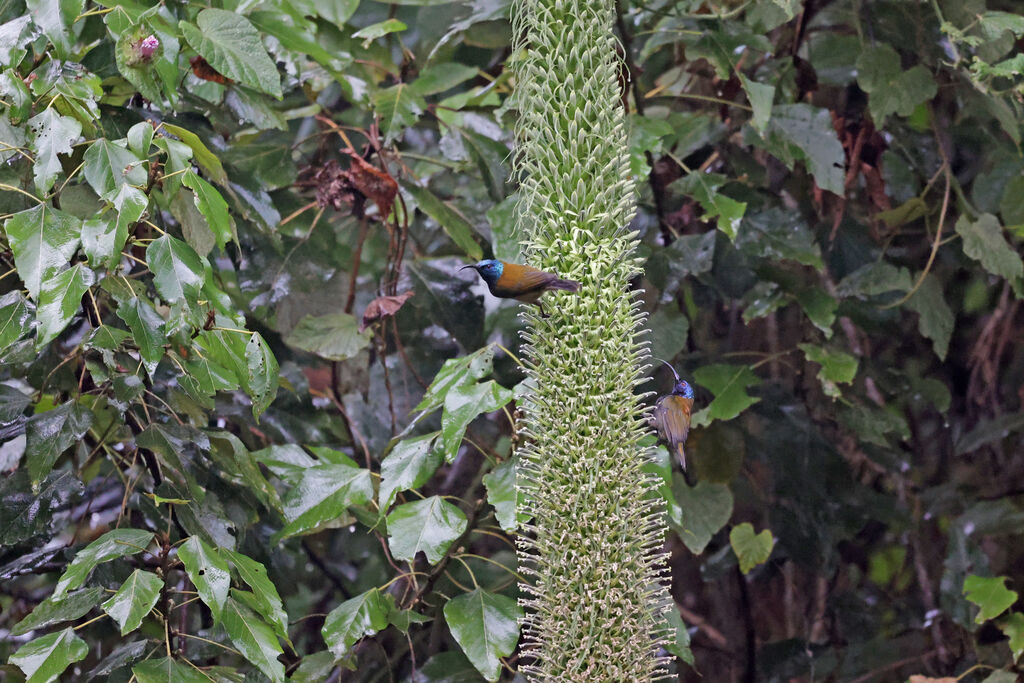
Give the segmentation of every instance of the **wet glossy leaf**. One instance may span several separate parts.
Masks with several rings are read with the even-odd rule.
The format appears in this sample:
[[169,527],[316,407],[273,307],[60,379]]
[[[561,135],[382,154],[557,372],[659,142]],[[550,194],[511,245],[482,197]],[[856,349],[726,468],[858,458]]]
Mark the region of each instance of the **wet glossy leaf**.
[[445,604],[443,612],[451,633],[465,654],[481,674],[489,681],[497,681],[502,669],[500,658],[510,655],[514,650],[520,636],[519,623],[524,616],[523,610],[513,598],[491,593],[478,588],[470,592],[451,599]]
[[368,46],[371,41],[377,38],[382,37],[391,33],[407,30],[407,26],[403,21],[391,18],[384,21],[375,23],[365,27],[351,34],[353,38],[362,39],[364,48]]
[[772,259],[788,259],[820,269],[823,265],[820,250],[809,227],[798,212],[785,210],[780,208],[774,208],[767,211],[745,216],[735,241],[738,248],[751,256]]
[[220,160],[195,133],[184,128],[166,122],[162,124],[162,129],[175,136],[190,149],[200,167],[213,182],[224,185],[228,182],[226,173]]
[[676,609],[669,609],[667,616],[667,620],[673,636],[672,641],[666,648],[669,652],[678,657],[687,664],[693,665],[695,660],[690,645],[690,638],[686,625]]
[[495,516],[503,530],[514,532],[519,523],[528,520],[527,516],[523,514],[517,515],[518,493],[516,486],[516,468],[514,462],[510,460],[502,463],[482,478],[487,491],[487,500],[495,509]]
[[117,316],[126,323],[130,331],[148,372],[152,374],[164,353],[163,345],[166,341],[164,330],[165,321],[159,315],[150,301],[139,297],[131,297],[120,302],[116,311]]
[[0,498],[5,502],[0,508],[0,545],[13,546],[46,531],[50,526],[54,513],[66,506],[81,493],[83,485],[70,471],[64,470],[49,475],[40,483],[37,493],[32,493],[28,475],[25,471],[18,471],[0,481]]
[[279,637],[288,640],[288,619],[279,594],[276,588],[269,578],[265,566],[260,562],[238,552],[228,550],[224,553],[234,566],[236,571],[243,581],[251,588],[255,603],[254,607],[267,621],[273,628]]
[[31,146],[35,161],[33,169],[36,190],[42,196],[49,192],[53,186],[56,178],[63,171],[59,155],[72,153],[72,143],[76,141],[82,130],[81,124],[72,117],[59,115],[54,109],[47,108],[29,120],[29,125],[35,134]]
[[223,605],[222,622],[232,642],[245,658],[255,665],[274,683],[284,681],[284,665],[276,659],[283,651],[272,629],[252,611],[232,597]]
[[387,607],[378,588],[373,588],[342,603],[328,614],[322,630],[323,638],[332,652],[337,656],[345,654],[353,644],[366,635],[372,635],[388,626]]
[[78,248],[81,222],[73,216],[43,203],[31,209],[14,214],[6,222],[4,229],[13,254],[18,273],[33,299],[38,299],[42,288],[42,282],[65,266]]
[[799,344],[799,348],[803,351],[807,360],[818,363],[821,367],[817,376],[826,394],[834,399],[841,396],[841,391],[837,385],[844,383],[851,383],[856,375],[858,362],[854,356],[838,350],[809,344]]
[[6,348],[28,332],[28,325],[31,315],[27,301],[20,292],[9,292],[0,297],[0,351]]
[[805,161],[818,187],[842,196],[845,177],[845,154],[833,128],[829,111],[803,103],[774,106],[767,130],[767,149],[790,168],[799,160]]
[[715,174],[690,173],[677,184],[680,191],[698,201],[704,212],[701,219],[708,221],[717,218],[717,227],[731,239],[735,240],[740,228],[740,224],[746,210],[746,204],[735,200],[717,191],[726,181],[726,177]]
[[273,537],[278,539],[301,534],[317,528],[322,524],[335,520],[344,514],[347,507],[367,503],[374,497],[369,470],[359,467],[352,461],[346,458],[344,462],[317,465],[303,469],[288,492],[283,497],[284,515],[288,524]]
[[186,573],[196,588],[203,602],[209,607],[215,618],[220,621],[230,587],[230,571],[227,563],[223,556],[197,536],[192,536],[178,548],[178,555],[185,567]]
[[729,534],[730,544],[739,562],[740,568],[743,574],[748,574],[754,567],[767,561],[771,553],[774,542],[771,532],[767,528],[756,534],[753,526],[749,523],[743,523],[734,527]]
[[27,683],[45,683],[56,680],[69,665],[85,658],[89,651],[86,643],[69,628],[33,640],[20,647],[15,653],[10,656],[9,662],[19,667],[25,674]]
[[513,399],[513,392],[491,380],[486,382],[471,384],[467,383],[454,386],[446,393],[442,417],[441,448],[447,462],[452,462],[457,454],[466,429],[473,420],[481,414],[498,410]]
[[102,605],[103,610],[119,624],[121,636],[125,635],[139,627],[143,619],[155,606],[164,582],[156,574],[137,568],[123,583],[116,593]]
[[1016,602],[1019,594],[1005,587],[1006,577],[983,577],[971,575],[965,579],[963,590],[967,600],[979,607],[980,611],[975,618],[975,623],[981,624],[1000,615]]
[[176,660],[169,657],[164,657],[157,659],[151,659],[132,666],[132,672],[139,683],[209,683],[210,678],[200,670],[185,662]]
[[84,158],[83,174],[98,196],[111,199],[123,185],[142,186],[147,182],[148,173],[143,161],[123,145],[101,138],[89,146]]
[[397,506],[387,517],[389,543],[394,559],[413,560],[418,552],[424,552],[429,563],[435,564],[442,558],[453,542],[461,536],[466,529],[467,520],[463,512],[452,504],[437,496]]
[[50,598],[38,604],[32,612],[14,626],[11,630],[11,635],[22,635],[31,631],[53,624],[80,618],[98,605],[105,592],[103,588],[97,586],[75,591],[56,599]]
[[39,323],[37,334],[36,347],[40,348],[57,337],[71,321],[80,309],[82,297],[96,279],[91,270],[79,263],[73,267],[53,275],[46,280],[40,293],[36,316]]
[[474,231],[471,225],[463,216],[447,203],[442,200],[427,188],[410,183],[405,183],[402,187],[415,198],[418,206],[423,211],[440,225],[462,251],[473,261],[477,261],[483,258],[483,252],[473,235]]
[[426,391],[416,410],[432,410],[443,405],[449,391],[458,386],[468,383],[473,383],[490,373],[493,365],[494,352],[492,346],[487,346],[470,354],[445,361]]
[[257,418],[266,410],[276,397],[279,381],[279,368],[276,358],[266,342],[259,333],[254,333],[249,339],[245,348],[245,355],[247,366],[246,389],[252,399],[252,414]]
[[269,57],[261,42],[259,34],[249,21],[243,15],[221,9],[210,8],[200,11],[196,18],[196,26],[185,21],[179,24],[185,39],[216,70],[229,78],[280,99],[282,95],[280,77],[274,63]]
[[674,500],[678,506],[678,513],[670,513],[670,523],[689,550],[695,554],[701,554],[714,535],[727,524],[732,514],[733,506],[733,496],[727,485],[700,481],[693,487],[688,486],[681,476],[675,475],[673,483]]
[[384,512],[389,508],[398,492],[418,488],[428,481],[441,463],[441,453],[434,447],[439,431],[433,433],[400,441],[383,460],[380,467],[379,509]]
[[937,85],[926,67],[918,65],[906,71],[902,71],[899,53],[886,43],[867,47],[856,61],[858,85],[869,94],[869,104],[872,116],[877,126],[881,126],[889,115],[894,113],[904,117],[910,116],[917,105],[934,97],[937,91]]
[[222,250],[228,242],[236,238],[234,232],[234,224],[228,211],[228,205],[218,190],[205,180],[190,170],[184,173],[182,177],[182,184],[194,191],[194,199],[196,207],[205,219],[216,240],[217,244]]
[[426,108],[426,102],[419,94],[406,83],[400,83],[388,88],[377,91],[372,98],[374,109],[381,118],[381,128],[385,135],[385,139],[390,141],[400,137],[404,130],[416,124]]
[[1010,280],[1024,276],[1024,263],[1019,255],[1007,242],[997,217],[987,213],[981,215],[973,222],[965,216],[961,216],[956,223],[955,229],[963,240],[964,253],[980,262],[987,271]]
[[747,408],[761,399],[747,395],[747,388],[760,382],[748,366],[716,364],[698,368],[694,373],[696,383],[711,390],[715,397],[709,405],[694,415],[693,422],[695,426],[719,419],[726,420],[733,419]]
[[150,243],[146,251],[147,264],[154,275],[154,283],[158,291],[165,301],[172,302],[185,298],[193,301],[197,298],[205,280],[205,268],[202,260],[190,246],[182,241],[165,234]]
[[153,532],[136,529],[114,529],[104,534],[99,538],[77,552],[74,559],[57,582],[52,599],[58,599],[79,586],[86,580],[90,572],[99,564],[144,551],[153,539]]
[[369,345],[372,334],[361,331],[354,316],[346,313],[336,313],[320,316],[305,315],[298,324],[285,338],[285,342],[291,346],[313,353],[325,359],[338,361],[352,358]]
[[78,402],[68,402],[48,411],[36,414],[26,423],[26,454],[27,468],[34,488],[48,475],[60,455],[85,434],[93,422],[93,413]]

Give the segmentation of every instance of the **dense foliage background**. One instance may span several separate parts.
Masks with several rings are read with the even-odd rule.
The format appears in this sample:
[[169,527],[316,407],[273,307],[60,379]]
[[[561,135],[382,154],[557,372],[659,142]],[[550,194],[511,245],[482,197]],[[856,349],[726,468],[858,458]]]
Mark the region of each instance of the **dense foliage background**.
[[[310,1],[98,4],[81,0],[0,0],[0,582],[0,653],[8,680],[361,680],[465,680],[511,678],[520,658],[514,540],[518,306],[494,300],[459,266],[484,255],[516,260],[515,183],[508,173],[512,123],[508,3],[501,0]],[[1024,643],[1021,588],[1024,472],[1021,449],[1024,160],[1021,155],[1024,19],[1012,0],[750,0],[621,2],[622,100],[629,113],[645,271],[642,288],[653,355],[672,362],[697,388],[698,407],[687,448],[694,486],[672,472],[664,450],[650,467],[669,506],[672,592],[682,618],[674,651],[679,676],[695,680],[901,680],[916,675],[1012,682]],[[649,389],[668,390],[668,371],[657,367]]]

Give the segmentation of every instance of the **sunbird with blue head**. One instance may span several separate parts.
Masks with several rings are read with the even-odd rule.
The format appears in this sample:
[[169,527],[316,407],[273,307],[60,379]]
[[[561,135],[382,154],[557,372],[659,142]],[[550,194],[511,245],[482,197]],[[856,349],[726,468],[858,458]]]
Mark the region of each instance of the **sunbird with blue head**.
[[661,361],[672,371],[675,381],[671,394],[659,398],[652,413],[652,421],[661,439],[666,443],[668,450],[676,456],[685,473],[686,465],[684,446],[689,432],[694,395],[692,387],[684,380],[680,379],[674,368],[665,361]]
[[540,308],[541,316],[548,317],[540,300],[541,295],[548,291],[559,290],[575,292],[581,287],[579,282],[560,278],[554,274],[537,269],[530,266],[510,263],[495,259],[486,259],[474,264],[465,266],[459,269],[474,268],[486,283],[491,294],[500,298],[511,298],[528,303],[536,304]]

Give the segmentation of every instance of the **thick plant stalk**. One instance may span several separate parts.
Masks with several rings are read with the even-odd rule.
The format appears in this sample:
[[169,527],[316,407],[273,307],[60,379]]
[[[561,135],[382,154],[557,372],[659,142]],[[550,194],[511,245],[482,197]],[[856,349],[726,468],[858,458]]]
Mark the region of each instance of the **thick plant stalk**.
[[634,252],[638,238],[626,228],[634,213],[634,202],[613,25],[613,0],[515,0],[513,12],[518,58],[515,64],[519,144],[518,169],[523,176],[519,220],[527,235],[526,250],[531,264],[583,283],[579,294],[547,294],[548,320],[530,312],[531,330],[525,334],[531,389],[525,401],[524,446],[518,482],[525,494],[525,510],[533,519],[520,539],[521,562],[533,581],[524,586],[527,646],[522,670],[534,679],[604,681],[649,680],[665,674],[665,660],[656,654],[667,638],[665,615],[669,597],[660,577],[664,559],[659,553],[667,528],[650,479],[641,469],[649,454],[637,444],[647,430],[634,388],[641,380],[648,351],[637,339],[643,316],[627,284],[641,266]]

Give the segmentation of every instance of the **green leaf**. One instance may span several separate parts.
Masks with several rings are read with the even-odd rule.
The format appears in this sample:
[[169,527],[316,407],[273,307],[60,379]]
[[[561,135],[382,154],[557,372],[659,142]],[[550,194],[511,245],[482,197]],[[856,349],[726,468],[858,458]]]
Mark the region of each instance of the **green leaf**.
[[741,572],[746,575],[755,567],[767,561],[771,553],[774,542],[771,532],[767,528],[755,535],[753,526],[749,523],[742,523],[731,530],[729,535],[730,543],[736,556],[739,561]]
[[928,274],[922,284],[917,291],[906,303],[907,308],[918,313],[919,317],[918,327],[921,334],[932,341],[934,351],[940,360],[945,360],[955,323],[953,313],[944,299],[941,282],[933,275]]
[[881,128],[888,116],[894,113],[904,117],[910,116],[918,105],[933,98],[937,91],[937,84],[925,66],[917,65],[906,71],[901,70],[899,53],[892,47],[882,42],[864,49],[856,63],[858,85],[869,94],[869,106],[876,126]]
[[475,66],[454,62],[431,62],[423,69],[410,86],[421,96],[432,95],[442,93],[460,84],[477,76],[479,71]]
[[1005,620],[999,623],[999,627],[1009,639],[1009,646],[1013,655],[1014,661],[1018,660],[1024,652],[1024,613],[1014,612],[1009,615]]
[[53,465],[62,453],[82,437],[92,424],[94,415],[83,405],[74,401],[70,401],[50,410],[38,413],[30,418],[26,426],[26,444],[25,451],[28,471],[33,485],[33,489],[37,489],[39,484],[51,471]]
[[426,483],[437,469],[441,462],[441,454],[433,447],[439,432],[435,432],[422,436],[405,439],[396,444],[380,464],[381,478],[378,496],[380,512],[386,512],[398,492],[419,487]]
[[372,331],[368,330],[360,332],[358,322],[353,315],[346,313],[336,313],[320,316],[305,315],[285,338],[285,344],[309,352],[328,360],[339,361],[355,357],[360,351],[368,346],[372,337]]
[[980,262],[987,271],[1005,278],[1011,281],[1024,275],[1024,263],[1015,249],[1008,244],[998,219],[991,214],[984,213],[974,223],[965,215],[961,215],[955,226],[956,232],[962,237],[964,252],[970,257]]
[[495,594],[477,588],[470,592],[449,600],[443,608],[445,619],[453,636],[460,647],[479,672],[489,681],[497,681],[502,669],[500,658],[509,655],[514,651],[520,635],[519,623],[525,615],[522,609],[513,598]]
[[82,124],[73,118],[58,114],[55,109],[48,108],[29,120],[28,125],[35,132],[31,147],[35,159],[33,172],[36,190],[41,195],[48,193],[53,186],[56,178],[63,170],[59,158],[60,154],[71,154],[72,144],[76,142],[82,130]]
[[0,296],[0,351],[2,351],[26,334],[29,329],[29,321],[32,316],[25,298],[19,291],[13,291]]
[[105,591],[102,587],[96,586],[73,592],[56,599],[51,597],[37,605],[30,614],[15,625],[10,631],[11,635],[19,636],[34,630],[57,623],[77,619],[83,616],[96,606]]
[[273,630],[253,612],[231,596],[224,605],[222,616],[222,622],[232,642],[248,661],[254,664],[274,683],[279,683],[285,680],[284,665],[277,659],[283,652]]
[[707,221],[717,218],[718,229],[725,233],[731,240],[735,240],[747,207],[746,203],[740,202],[716,191],[728,180],[722,175],[694,172],[689,174],[673,185],[681,192],[698,201],[704,212],[700,219]]
[[670,508],[670,524],[674,527],[689,550],[696,555],[702,553],[714,535],[728,523],[733,509],[733,497],[727,485],[701,481],[694,487],[688,486],[681,476],[675,475],[673,481],[673,496],[678,509]]
[[451,544],[465,532],[468,523],[464,514],[459,508],[437,496],[397,506],[387,517],[389,544],[394,558],[401,560],[414,560],[417,553],[423,550],[430,564],[435,564],[444,556]]
[[694,426],[707,424],[714,420],[729,420],[735,418],[747,408],[761,399],[747,395],[747,388],[760,382],[749,366],[738,366],[723,364],[716,364],[699,368],[694,373],[694,378],[697,383],[710,389],[715,396],[714,400],[705,408],[694,415],[693,422]]
[[[227,175],[220,160],[202,141],[195,133],[181,127],[164,122],[162,125],[162,129],[175,136],[191,149],[197,163],[211,180],[223,186],[228,184]],[[172,155],[169,150],[169,157]]]
[[154,283],[162,298],[169,303],[185,298],[193,302],[198,297],[205,280],[205,266],[203,261],[189,245],[182,241],[165,234],[150,243],[146,250],[146,258],[149,268],[154,276]]
[[252,588],[255,603],[254,607],[268,622],[274,629],[277,635],[283,639],[288,641],[288,619],[279,594],[276,588],[269,578],[265,566],[256,560],[235,551],[225,550],[225,554],[234,566],[238,574],[245,583]]
[[150,301],[139,297],[131,297],[119,302],[116,312],[117,316],[126,323],[130,331],[148,372],[152,375],[164,353],[163,345],[167,342],[164,332],[165,321],[159,315]]
[[41,348],[58,336],[71,321],[80,309],[82,297],[96,279],[91,270],[80,263],[73,267],[53,275],[47,279],[40,294],[36,317],[39,322],[37,333],[36,347]]
[[404,634],[408,634],[412,623],[420,624],[432,621],[432,617],[417,612],[413,609],[398,609],[393,595],[385,593],[384,597],[387,605],[388,613],[388,622]]
[[83,659],[87,656],[89,649],[85,642],[75,634],[71,627],[33,640],[20,647],[10,658],[9,662],[19,667],[25,674],[27,683],[45,683],[56,680],[69,665]]
[[337,657],[327,649],[316,653],[303,656],[301,663],[291,674],[289,678],[290,683],[319,683],[328,680],[337,663]]
[[233,239],[237,242],[233,220],[228,211],[228,206],[222,195],[208,182],[190,170],[184,173],[182,177],[182,184],[193,190],[194,194],[195,205],[206,220],[209,227],[213,233],[219,247],[223,249],[227,243]]
[[826,339],[831,339],[833,335],[832,325],[834,324],[838,307],[838,301],[822,289],[811,287],[804,287],[797,290],[795,297],[808,318],[818,329],[822,331]]
[[258,418],[269,406],[276,396],[279,383],[279,367],[276,359],[269,346],[259,333],[255,333],[250,336],[245,348],[245,356],[247,364],[246,389],[252,399],[252,412],[254,417]]
[[491,372],[493,364],[493,348],[488,345],[468,355],[446,360],[428,388],[423,398],[414,410],[429,411],[444,405],[447,394],[454,387],[467,383],[475,382]]
[[511,533],[517,529],[519,522],[527,521],[528,517],[524,514],[517,515],[518,492],[516,486],[516,466],[512,460],[508,460],[495,467],[492,471],[483,477],[483,482],[486,488],[488,501],[495,509],[495,516],[503,530]]
[[142,186],[146,184],[148,177],[148,172],[142,160],[124,146],[101,138],[90,145],[84,156],[83,174],[96,193],[103,198],[111,198],[123,185]]
[[832,125],[831,115],[827,109],[814,107],[808,104],[799,103],[774,106],[766,137],[768,150],[791,169],[795,161],[802,160],[806,162],[809,171],[819,187],[838,195],[843,195],[845,178],[845,153]]
[[165,657],[158,659],[151,659],[132,666],[132,672],[139,683],[210,683],[211,678],[195,667],[187,663],[180,662],[169,657]]
[[963,591],[968,601],[978,606],[980,610],[974,621],[979,624],[997,617],[1015,603],[1018,597],[1018,593],[1005,587],[1006,577],[982,577],[974,575],[969,575],[965,578]]
[[660,307],[648,320],[648,327],[651,331],[651,354],[652,358],[671,359],[686,348],[690,327],[689,319],[673,305]]
[[388,609],[378,588],[373,588],[342,603],[327,615],[322,631],[322,636],[333,654],[339,657],[345,654],[353,644],[366,635],[372,635],[388,626]]
[[372,499],[373,491],[370,472],[346,458],[347,462],[323,464],[303,469],[298,480],[283,498],[284,516],[288,524],[273,536],[275,541],[310,531],[343,515],[349,506],[366,504]]
[[183,21],[178,23],[186,40],[212,67],[225,76],[257,90],[281,99],[282,95],[280,77],[275,64],[270,58],[262,44],[258,31],[243,15],[231,11],[209,8],[199,12],[196,19],[197,26]]
[[78,552],[73,560],[57,582],[51,599],[58,599],[79,586],[85,581],[91,571],[99,564],[143,551],[153,539],[153,532],[137,529],[115,529],[106,533]]
[[105,267],[113,270],[121,258],[121,253],[127,241],[131,226],[141,219],[148,205],[148,197],[140,190],[124,183],[117,191],[111,199],[116,209],[116,215],[106,214],[86,220],[82,226],[82,241],[83,249],[91,265],[95,268]]
[[789,259],[821,270],[823,266],[820,248],[816,242],[813,233],[798,210],[789,210],[778,206],[768,210],[745,216],[735,239],[736,246],[750,257],[761,259]]
[[164,582],[154,573],[137,569],[123,583],[115,595],[101,605],[103,610],[120,625],[120,634],[123,636],[139,627],[144,617],[152,610],[156,603]]
[[80,220],[70,214],[40,203],[34,208],[19,212],[10,217],[4,226],[9,246],[13,252],[18,273],[33,300],[39,298],[42,287],[42,281],[49,278],[56,272],[65,267],[79,246]]
[[855,297],[863,299],[870,297],[893,292],[906,292],[912,287],[909,269],[898,267],[883,261],[875,261],[859,268],[842,279],[837,287],[837,294],[841,297]]
[[21,61],[26,52],[23,47],[37,37],[35,30],[30,26],[32,17],[28,14],[21,15],[0,25],[0,66],[7,66]]
[[483,258],[483,250],[473,237],[474,231],[470,223],[458,212],[447,203],[443,201],[427,188],[410,183],[403,183],[403,187],[414,197],[419,208],[439,224],[462,251],[475,262]]
[[414,125],[427,107],[425,100],[409,84],[399,83],[391,87],[379,90],[372,97],[373,110],[381,117],[381,128],[385,134],[385,140],[389,142],[401,137],[405,130]]
[[351,37],[356,38],[363,39],[363,47],[367,48],[374,39],[396,32],[404,31],[409,27],[403,22],[394,18],[390,18],[384,21],[375,23],[365,27],[353,33]]
[[961,435],[955,444],[954,455],[959,456],[970,453],[987,444],[1000,441],[1006,438],[1012,433],[1017,433],[1024,429],[1024,413],[1018,412],[1004,415],[988,420],[981,420],[971,431]]
[[467,427],[478,415],[498,410],[513,399],[512,391],[501,386],[492,380],[486,382],[471,384],[459,384],[449,390],[445,396],[444,409],[442,417],[441,444],[446,461],[453,462],[457,454]]
[[983,683],[1017,683],[1019,677],[1018,674],[1013,671],[995,670],[980,682]]
[[84,487],[81,483],[68,469],[53,473],[41,482],[36,493],[31,492],[28,474],[22,469],[0,479],[0,498],[5,502],[0,507],[0,545],[13,546],[46,532],[50,528],[56,513],[71,506]]
[[799,348],[803,351],[807,360],[817,363],[821,366],[817,376],[826,394],[834,399],[841,396],[841,392],[837,385],[843,383],[851,383],[856,375],[858,363],[857,359],[853,356],[844,352],[810,344],[798,344]]
[[221,620],[230,587],[230,572],[227,562],[217,551],[209,546],[198,536],[192,536],[178,548],[178,556],[184,565],[188,577],[196,587],[201,599],[210,609],[217,621]]
[[775,91],[775,86],[759,83],[751,80],[743,74],[739,74],[741,83],[753,110],[751,124],[759,133],[763,134],[770,120]]
[[673,640],[665,647],[668,651],[678,657],[686,663],[692,666],[694,663],[694,656],[690,647],[690,639],[688,630],[677,609],[669,608],[667,615],[667,620],[673,635]]

